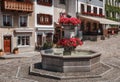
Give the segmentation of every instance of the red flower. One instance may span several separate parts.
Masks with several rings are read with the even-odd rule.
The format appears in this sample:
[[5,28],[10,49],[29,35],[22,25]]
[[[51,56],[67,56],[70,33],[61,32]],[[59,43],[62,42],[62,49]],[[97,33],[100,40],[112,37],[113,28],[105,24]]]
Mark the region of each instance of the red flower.
[[82,45],[83,43],[79,38],[75,38],[65,39],[66,38],[62,39],[58,42],[58,46],[59,45],[63,47],[77,47],[78,45]]
[[82,22],[78,19],[74,17],[69,18],[65,17],[61,17],[59,20],[59,23],[64,24],[69,24],[76,25],[81,23]]

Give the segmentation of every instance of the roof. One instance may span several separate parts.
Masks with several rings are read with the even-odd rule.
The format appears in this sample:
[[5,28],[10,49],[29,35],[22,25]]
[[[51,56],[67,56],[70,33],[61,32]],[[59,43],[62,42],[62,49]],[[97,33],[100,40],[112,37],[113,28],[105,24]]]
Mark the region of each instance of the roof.
[[97,21],[102,24],[106,24],[115,25],[120,25],[120,23],[115,21],[110,20],[105,18],[96,17],[86,16],[79,16],[86,19],[90,19],[96,21]]

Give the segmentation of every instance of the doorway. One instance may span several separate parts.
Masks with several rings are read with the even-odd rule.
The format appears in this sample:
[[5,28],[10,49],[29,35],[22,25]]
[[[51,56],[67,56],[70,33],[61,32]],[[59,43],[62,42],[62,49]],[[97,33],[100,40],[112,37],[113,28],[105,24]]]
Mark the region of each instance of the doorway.
[[4,52],[6,53],[10,53],[11,51],[11,36],[4,36]]

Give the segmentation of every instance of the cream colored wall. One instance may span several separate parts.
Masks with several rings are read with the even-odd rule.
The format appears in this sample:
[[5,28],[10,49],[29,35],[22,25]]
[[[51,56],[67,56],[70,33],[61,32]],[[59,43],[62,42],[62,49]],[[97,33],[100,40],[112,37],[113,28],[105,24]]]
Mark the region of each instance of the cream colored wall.
[[[34,39],[34,35],[35,37],[34,33],[35,29],[34,31],[34,25],[35,27],[34,22],[34,14],[33,13],[29,14],[21,13],[13,12],[3,13],[5,12],[0,12],[0,48],[3,48],[4,50],[3,41],[3,36],[6,35],[11,35],[12,36],[11,45],[12,50],[15,48],[13,47],[17,47],[17,36],[21,34],[27,35],[26,34],[28,33],[14,33],[14,30],[17,28],[19,28],[19,24],[18,21],[19,23],[18,19],[19,21],[19,16],[22,15],[28,15],[28,27],[25,28],[33,28],[33,31],[30,35],[30,46],[28,47],[19,47],[20,53],[22,52],[33,51],[34,51],[35,44]],[[13,26],[11,27],[3,27],[2,24],[2,15],[4,14],[11,14],[13,17]]]
[[65,5],[63,4],[59,4],[59,0],[54,0],[54,22],[58,22],[60,12],[65,13]]

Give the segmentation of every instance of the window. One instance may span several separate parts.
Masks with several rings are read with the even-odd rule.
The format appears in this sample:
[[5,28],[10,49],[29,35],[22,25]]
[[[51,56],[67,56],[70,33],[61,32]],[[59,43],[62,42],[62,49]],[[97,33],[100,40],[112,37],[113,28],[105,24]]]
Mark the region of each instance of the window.
[[98,0],[101,1],[103,2],[103,0]]
[[52,16],[48,14],[37,14],[37,24],[44,25],[51,25],[52,23]]
[[17,0],[15,1],[24,2],[24,0],[23,0]]
[[91,6],[88,6],[87,4],[87,12],[91,13]]
[[61,4],[65,4],[65,0],[59,0],[60,5]]
[[99,14],[101,14],[102,16],[103,10],[104,9],[99,8]]
[[52,0],[37,0],[37,4],[48,6],[52,6]]
[[46,40],[47,42],[51,42],[52,40],[52,33],[47,33],[46,36]]
[[26,27],[27,25],[27,16],[20,16],[20,23],[19,21],[20,27]]
[[23,46],[30,45],[30,36],[18,36],[17,45],[19,46]]
[[15,1],[22,2],[31,2],[31,0],[17,0]]
[[81,12],[84,12],[85,8],[84,9],[84,4],[81,4]]
[[93,11],[96,15],[97,13],[97,7],[93,7]]
[[10,15],[3,15],[3,26],[12,26],[12,16]]

